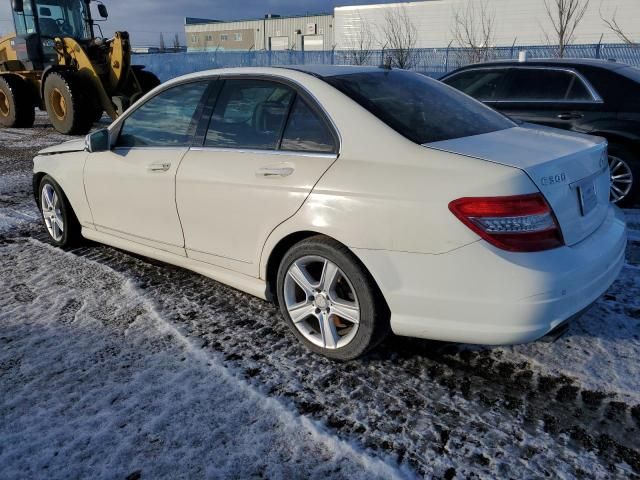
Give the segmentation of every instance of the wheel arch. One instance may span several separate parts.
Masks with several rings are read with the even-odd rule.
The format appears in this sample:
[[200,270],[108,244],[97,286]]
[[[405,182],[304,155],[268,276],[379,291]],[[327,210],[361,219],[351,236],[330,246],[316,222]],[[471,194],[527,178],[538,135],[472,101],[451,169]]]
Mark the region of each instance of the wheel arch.
[[38,206],[40,205],[40,189],[39,187],[43,177],[48,174],[42,171],[37,171],[39,172],[34,173],[32,179],[32,185],[34,197],[35,201]]
[[618,145],[631,151],[634,155],[639,156],[640,154],[640,137],[616,131],[606,130],[596,130],[588,134],[602,137],[606,139],[609,145]]
[[375,278],[367,267],[362,261],[349,247],[339,240],[331,236],[321,232],[308,230],[303,230],[290,233],[280,239],[268,253],[267,259],[265,263],[264,276],[266,283],[266,295],[267,299],[275,304],[278,304],[276,291],[277,275],[280,264],[289,249],[299,242],[312,237],[319,236],[330,239],[348,248],[353,255],[358,264],[370,279],[382,304],[389,311],[388,303]]

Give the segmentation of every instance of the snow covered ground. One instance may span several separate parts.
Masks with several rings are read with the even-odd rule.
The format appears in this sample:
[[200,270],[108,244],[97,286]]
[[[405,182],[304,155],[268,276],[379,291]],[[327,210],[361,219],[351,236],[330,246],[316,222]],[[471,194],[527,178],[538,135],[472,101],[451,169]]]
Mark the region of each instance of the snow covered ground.
[[557,342],[488,349],[393,337],[366,359],[342,365],[308,353],[288,332],[274,306],[195,274],[95,244],[65,252],[47,245],[31,195],[30,160],[37,149],[63,140],[40,120],[36,129],[0,132],[0,478],[136,478],[326,478],[532,478],[546,476],[565,478],[626,478],[640,475],[640,210],[627,210],[630,243],[623,273],[606,295]]

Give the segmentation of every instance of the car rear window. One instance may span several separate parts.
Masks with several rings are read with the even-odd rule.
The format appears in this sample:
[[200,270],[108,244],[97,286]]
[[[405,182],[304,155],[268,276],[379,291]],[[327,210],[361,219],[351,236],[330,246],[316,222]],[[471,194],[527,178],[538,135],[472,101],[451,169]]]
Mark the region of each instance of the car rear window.
[[367,72],[325,77],[327,82],[352,99],[395,130],[407,138],[417,143],[422,144],[488,133],[513,127],[516,125],[504,116],[450,87],[420,74],[399,70],[382,70],[378,72]]

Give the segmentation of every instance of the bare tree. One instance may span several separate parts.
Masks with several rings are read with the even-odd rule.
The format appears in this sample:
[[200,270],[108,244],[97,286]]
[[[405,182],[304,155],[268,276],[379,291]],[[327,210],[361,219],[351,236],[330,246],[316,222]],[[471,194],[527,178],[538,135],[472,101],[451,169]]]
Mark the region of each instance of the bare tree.
[[159,48],[160,51],[165,51],[166,49],[165,41],[164,38],[163,33],[160,33]]
[[176,50],[180,49],[180,44],[179,35],[176,33],[173,40],[173,48]]
[[405,6],[399,9],[389,9],[385,17],[385,23],[382,28],[385,39],[384,48],[388,50],[385,60],[385,64],[403,69],[411,68],[415,60],[415,53],[414,49],[417,42],[417,29],[410,17]]
[[495,12],[489,10],[486,1],[481,1],[467,0],[465,5],[454,11],[452,33],[455,44],[459,47],[465,49],[462,54],[466,63],[476,63],[488,60],[490,55],[491,49],[495,42]]
[[583,19],[586,12],[589,6],[590,0],[545,0],[545,7],[547,16],[552,26],[552,31],[545,33],[547,43],[558,47],[557,54],[560,58],[564,57],[566,47],[573,42],[576,29]]
[[602,20],[609,30],[610,30],[624,43],[631,45],[636,46],[639,44],[633,40],[623,29],[619,24],[617,20],[617,14],[616,10],[610,18],[605,18],[601,10],[600,15]]
[[351,37],[349,43],[349,48],[347,51],[349,60],[352,65],[365,65],[369,63],[369,61],[373,54],[374,44],[374,37],[370,24],[360,17],[358,23],[357,31],[354,36]]

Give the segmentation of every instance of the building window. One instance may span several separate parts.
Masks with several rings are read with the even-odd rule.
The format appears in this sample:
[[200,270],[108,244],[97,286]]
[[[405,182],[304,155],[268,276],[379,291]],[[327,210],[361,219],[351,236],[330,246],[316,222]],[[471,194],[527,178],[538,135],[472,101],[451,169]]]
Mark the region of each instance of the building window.
[[192,35],[191,40],[194,44],[195,43],[198,41],[198,36],[196,35]]
[[223,41],[228,41],[228,34],[221,34],[220,36],[220,40]]
[[212,41],[213,39],[213,35],[209,34],[207,34],[206,37],[206,41]]
[[242,41],[242,34],[241,32],[237,32],[235,33],[234,34],[234,40],[237,41]]

